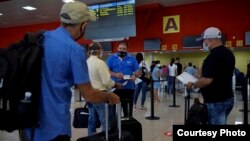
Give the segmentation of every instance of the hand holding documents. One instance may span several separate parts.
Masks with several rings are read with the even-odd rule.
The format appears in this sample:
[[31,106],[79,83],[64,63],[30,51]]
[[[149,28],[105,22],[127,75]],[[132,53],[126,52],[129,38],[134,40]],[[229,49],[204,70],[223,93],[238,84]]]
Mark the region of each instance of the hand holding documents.
[[[122,83],[122,86],[125,86],[128,82],[129,81],[124,81],[126,82]],[[109,91],[113,92],[117,89],[115,88],[113,88]]]
[[182,82],[183,84],[187,84],[189,82],[193,82],[193,83],[197,81],[198,79],[195,77],[186,72],[183,72],[183,73],[176,77],[176,78]]
[[[195,77],[186,72],[183,72],[183,73],[176,77],[176,78],[182,82],[183,84],[187,84],[189,82],[195,83],[198,79]],[[196,92],[200,91],[199,90],[199,88],[192,89]]]
[[128,80],[131,79],[130,75],[124,75],[123,78],[124,80]]
[[140,83],[141,82],[143,81],[139,78],[136,78],[135,83],[136,84]]

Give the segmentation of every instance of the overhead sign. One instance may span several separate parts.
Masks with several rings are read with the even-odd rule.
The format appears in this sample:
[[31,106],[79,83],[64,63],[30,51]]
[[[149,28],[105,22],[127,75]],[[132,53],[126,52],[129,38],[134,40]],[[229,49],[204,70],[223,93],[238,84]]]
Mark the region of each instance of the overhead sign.
[[163,33],[165,34],[172,33],[176,33],[180,32],[180,17],[179,15],[176,15],[172,16],[167,16],[163,17]]

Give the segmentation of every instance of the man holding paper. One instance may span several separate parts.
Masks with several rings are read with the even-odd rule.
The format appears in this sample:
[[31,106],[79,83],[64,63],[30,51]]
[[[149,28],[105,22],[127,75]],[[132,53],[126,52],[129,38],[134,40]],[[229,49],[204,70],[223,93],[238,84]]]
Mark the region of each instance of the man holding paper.
[[197,39],[203,41],[203,49],[210,52],[206,59],[204,61],[202,68],[202,76],[195,82],[190,82],[186,83],[186,87],[190,89],[195,88],[200,88],[203,96],[204,102],[208,109],[208,124],[215,125],[221,125],[226,124],[228,116],[232,109],[234,105],[234,96],[232,88],[232,79],[233,73],[235,66],[235,58],[232,52],[224,46],[221,40],[221,32],[218,28],[214,27],[208,27],[204,32],[201,38]]
[[[128,47],[127,43],[125,42],[120,42],[117,48],[118,52],[117,53],[110,56],[108,58],[106,62],[109,68],[111,75],[112,79],[117,83],[123,83],[127,80],[127,84],[125,85],[120,89],[115,90],[114,93],[115,93],[120,97],[121,101],[121,105],[123,109],[123,112],[125,117],[130,116],[132,116],[133,108],[133,99],[135,87],[135,80],[140,74],[139,66],[134,56],[131,55],[127,53]],[[129,110],[128,107],[128,101],[129,103]]]

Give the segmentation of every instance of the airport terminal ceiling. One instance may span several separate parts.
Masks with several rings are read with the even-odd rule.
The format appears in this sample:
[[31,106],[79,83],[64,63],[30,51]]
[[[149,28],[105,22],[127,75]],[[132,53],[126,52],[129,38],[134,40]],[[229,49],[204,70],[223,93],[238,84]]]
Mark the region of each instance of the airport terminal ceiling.
[[[53,22],[59,21],[59,17],[58,17],[61,6],[63,4],[62,0],[0,0],[0,28],[12,27],[19,26],[37,24]],[[207,1],[212,1],[210,0],[136,0],[136,6],[146,5],[149,4],[158,3],[162,6],[164,7],[180,5],[192,3],[195,3]],[[101,3],[113,2],[118,0],[79,0],[91,5]],[[32,11],[24,10],[25,9],[21,8],[25,6],[31,6],[37,8],[37,9]],[[117,1],[121,1],[123,0],[119,0]]]

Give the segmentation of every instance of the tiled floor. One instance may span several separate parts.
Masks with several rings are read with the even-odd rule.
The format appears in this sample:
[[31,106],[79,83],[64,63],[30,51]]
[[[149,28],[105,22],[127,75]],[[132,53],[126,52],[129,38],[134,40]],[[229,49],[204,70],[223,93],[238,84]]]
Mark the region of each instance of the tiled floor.
[[[171,133],[173,124],[184,124],[184,108],[185,102],[184,98],[183,93],[177,93],[176,96],[176,104],[175,102],[176,107],[170,107],[170,105],[173,105],[173,100],[172,98],[168,98],[164,92],[160,92],[159,97],[160,95],[161,101],[162,102],[154,104],[154,117],[158,117],[161,119],[155,120],[149,120],[144,117],[151,117],[153,116],[151,112],[150,105],[150,94],[147,95],[146,103],[145,106],[149,109],[144,111],[140,110],[136,112],[134,112],[134,116],[137,120],[141,122],[143,129],[143,141],[172,141],[172,136],[167,136],[163,133],[169,132]],[[241,110],[243,105],[241,99],[241,94],[239,93],[237,94],[236,95],[236,100],[235,106],[229,117],[228,122],[228,124],[235,124],[236,121],[243,121],[243,114],[244,113],[239,111],[240,108]],[[18,133],[16,132],[12,133],[0,132],[0,141],[18,141]],[[72,128],[72,141],[75,141],[77,138],[82,137],[87,135],[87,130],[85,129],[78,129]],[[72,111],[77,107],[82,104],[79,103],[81,102],[73,102],[72,105]],[[193,94],[190,96],[195,97],[199,97],[202,101],[202,98],[200,94]],[[190,99],[190,106],[193,102],[193,99]],[[138,100],[138,104],[140,104],[140,97]],[[248,119],[250,115],[250,113],[249,112],[248,115]],[[250,121],[249,118],[248,121]],[[73,112],[72,113],[73,116]]]

